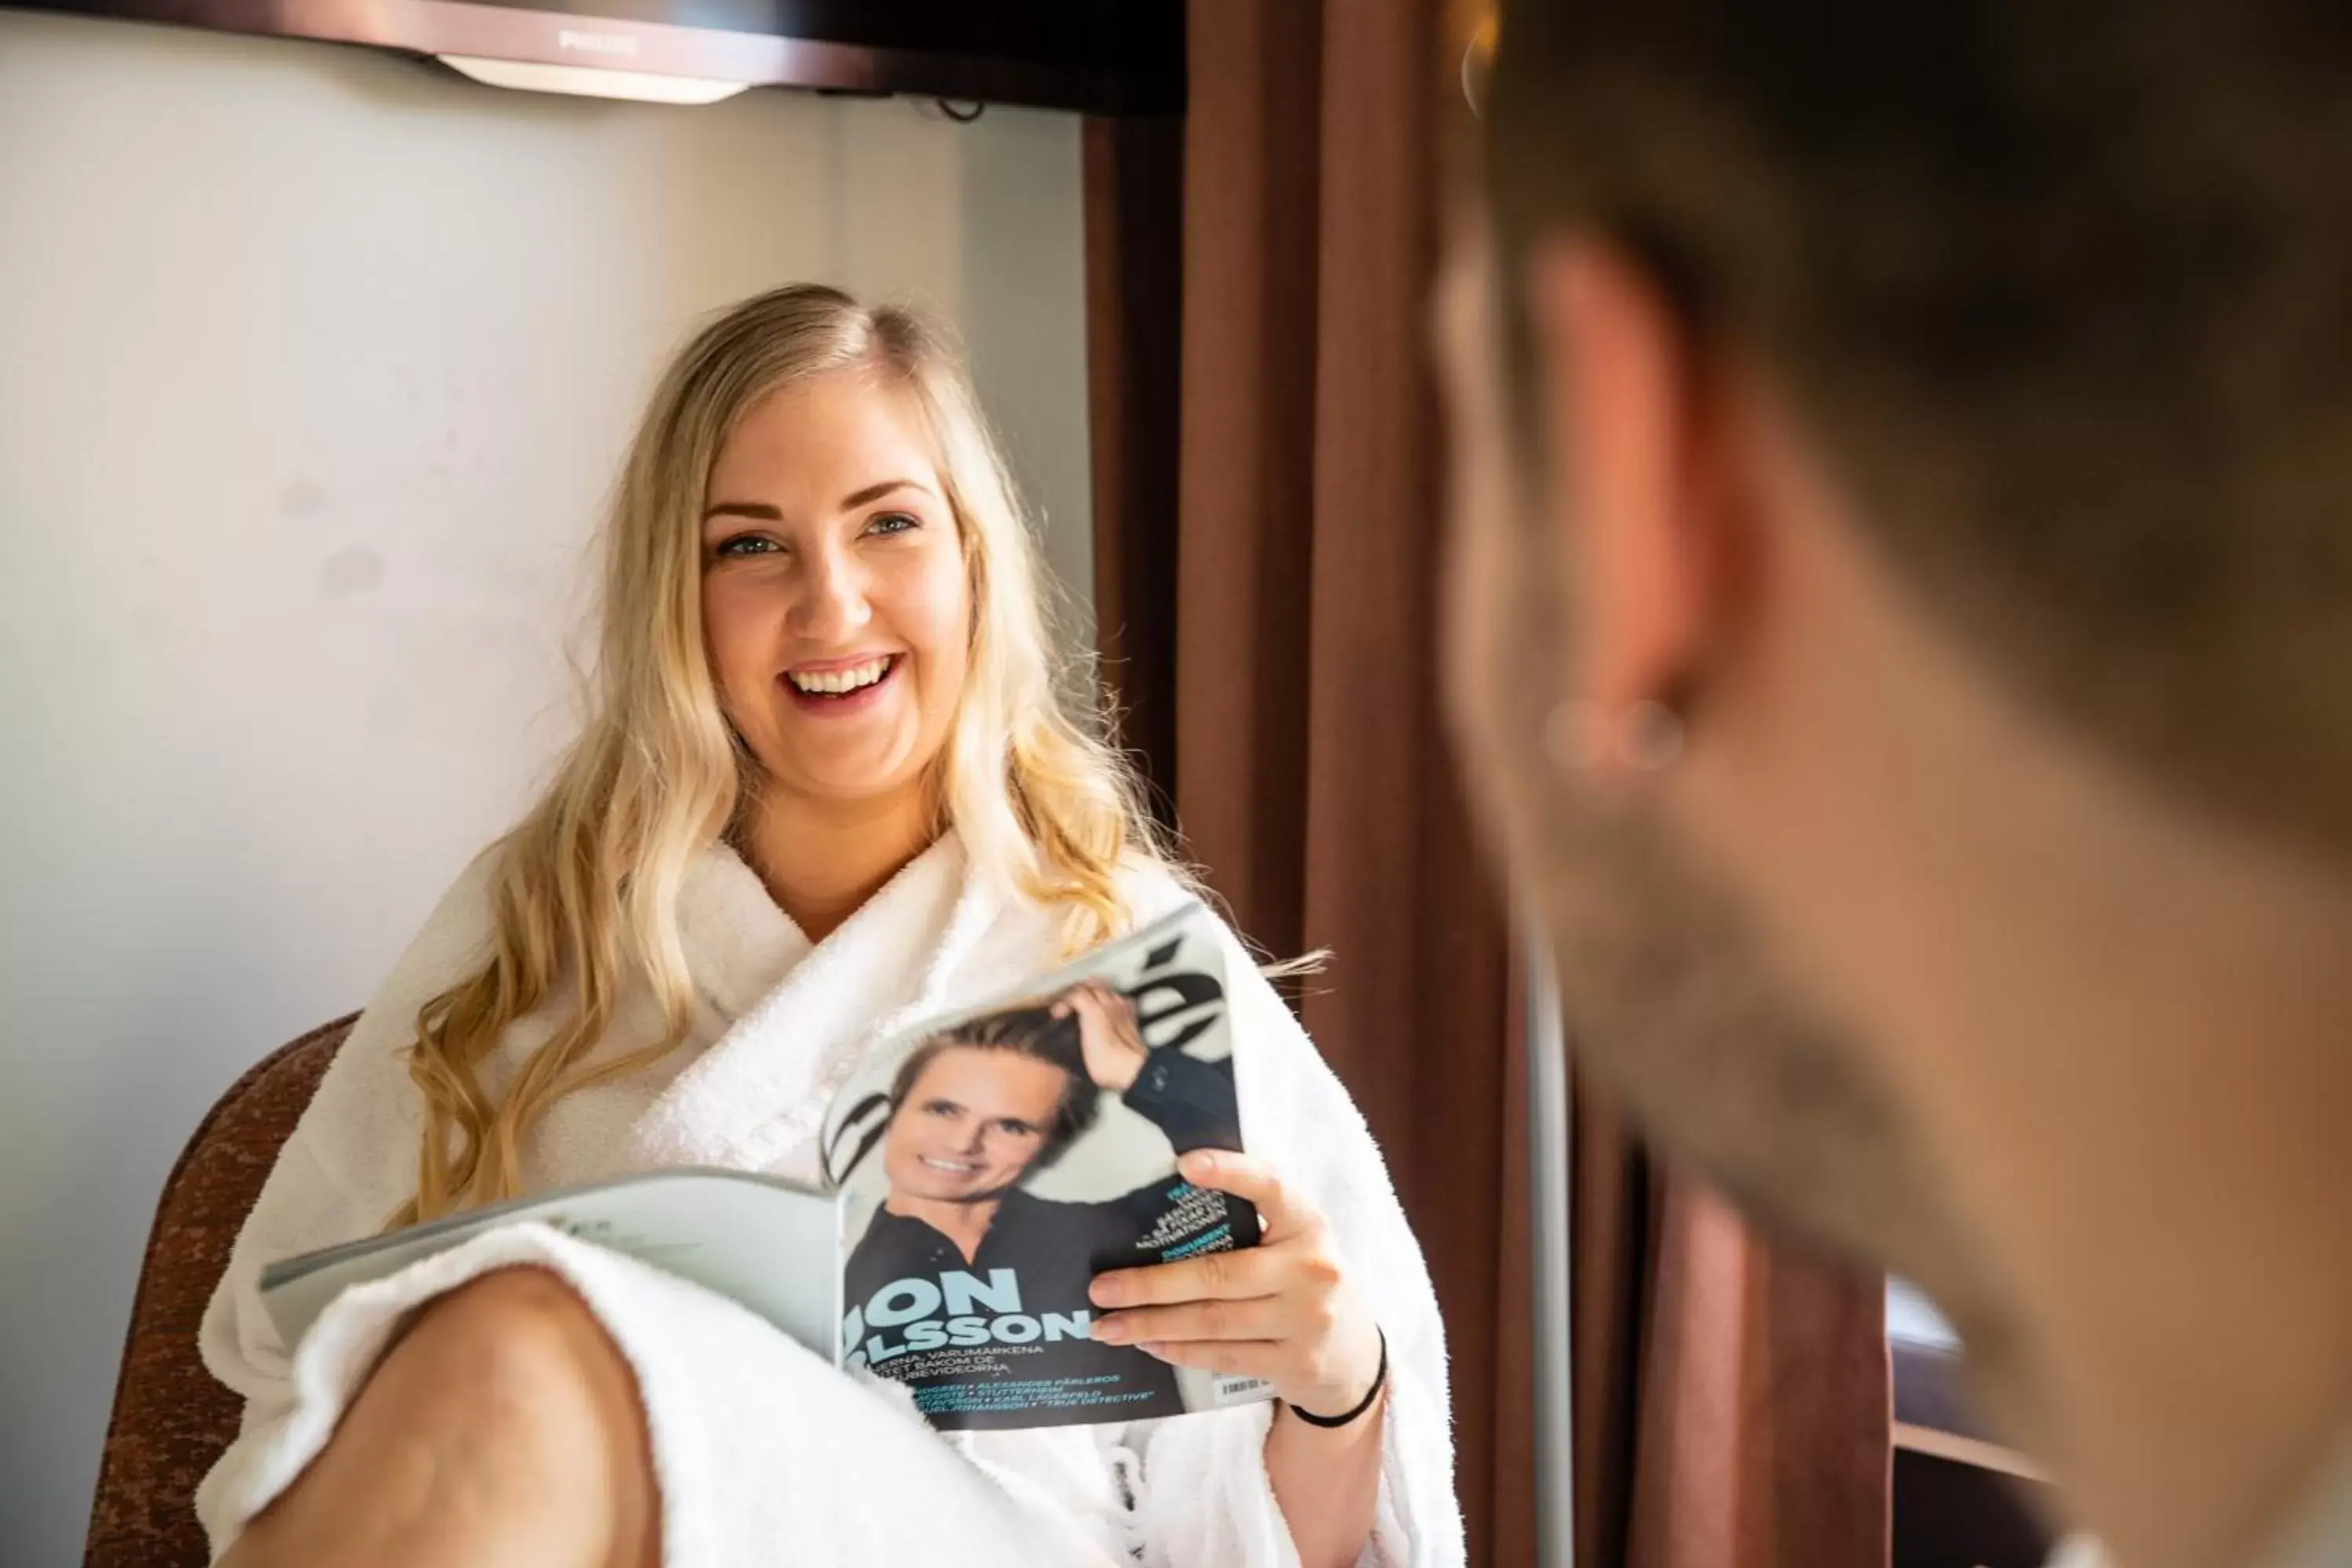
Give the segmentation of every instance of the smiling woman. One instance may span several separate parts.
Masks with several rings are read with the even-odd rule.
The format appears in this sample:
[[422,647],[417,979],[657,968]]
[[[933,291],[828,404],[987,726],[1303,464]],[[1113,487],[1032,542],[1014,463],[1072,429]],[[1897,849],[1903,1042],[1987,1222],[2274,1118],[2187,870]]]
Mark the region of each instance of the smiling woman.
[[[839,831],[839,804],[858,802],[859,831],[887,841],[922,842],[937,815],[928,773],[953,723],[968,669],[971,593],[961,528],[931,456],[919,408],[905,391],[860,369],[841,369],[772,393],[746,414],[722,447],[711,475],[703,524],[703,626],[724,712],[759,766],[757,791],[763,832],[751,857],[762,870],[808,864],[803,827]],[[804,883],[777,892],[805,929],[819,934],[874,890],[872,887],[814,888]]]
[[[574,1238],[514,1226],[328,1307],[297,1346],[280,1343],[256,1285],[269,1260],[522,1193],[667,1164],[723,1165],[814,1180],[823,1107],[892,1020],[969,1004],[1192,900],[1194,884],[1159,845],[1120,755],[1056,697],[1036,550],[958,359],[919,319],[807,285],[748,300],[694,339],[662,380],[627,459],[608,533],[598,684],[589,721],[541,804],[455,888],[341,1051],[247,1223],[204,1326],[207,1364],[248,1399],[245,1434],[205,1484],[199,1507],[234,1564],[558,1563],[752,1568],[790,1538],[803,1561],[1262,1565],[1459,1562],[1441,1329],[1424,1267],[1360,1117],[1236,939],[1229,961],[1252,1155],[1192,1179],[1244,1195],[1270,1218],[1263,1245],[1213,1279],[1185,1263],[1064,1281],[1060,1318],[1112,1306],[1122,1355],[1266,1378],[1286,1403],[1086,1429],[973,1434],[970,1463],[769,1327]],[[1089,997],[1045,1027],[1076,1053],[1059,1066],[961,1042],[899,1092],[897,1219],[909,1245],[1003,1246],[1074,1211],[1005,1198],[1008,1177],[1052,1159],[1055,1108],[1133,1081],[1143,1049]]]

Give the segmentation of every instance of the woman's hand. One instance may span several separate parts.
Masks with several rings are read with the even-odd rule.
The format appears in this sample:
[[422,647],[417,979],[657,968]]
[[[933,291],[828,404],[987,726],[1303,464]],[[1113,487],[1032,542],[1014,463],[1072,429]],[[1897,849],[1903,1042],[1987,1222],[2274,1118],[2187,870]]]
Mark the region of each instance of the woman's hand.
[[1371,1390],[1382,1354],[1379,1332],[1364,1302],[1346,1278],[1327,1226],[1315,1208],[1279,1180],[1264,1162],[1239,1152],[1195,1151],[1179,1162],[1182,1174],[1196,1184],[1240,1196],[1255,1206],[1265,1226],[1262,1244],[1148,1268],[1106,1272],[1094,1279],[1090,1295],[1098,1307],[1115,1309],[1095,1321],[1095,1337],[1108,1343],[1133,1343],[1170,1363],[1267,1379],[1284,1401],[1308,1414],[1337,1416],[1353,1410]]
[[1076,986],[1055,1002],[1050,1012],[1056,1017],[1074,1016],[1078,1020],[1086,1068],[1091,1079],[1100,1088],[1121,1095],[1132,1085],[1148,1059],[1149,1050],[1142,1039],[1133,1000],[1096,980]]

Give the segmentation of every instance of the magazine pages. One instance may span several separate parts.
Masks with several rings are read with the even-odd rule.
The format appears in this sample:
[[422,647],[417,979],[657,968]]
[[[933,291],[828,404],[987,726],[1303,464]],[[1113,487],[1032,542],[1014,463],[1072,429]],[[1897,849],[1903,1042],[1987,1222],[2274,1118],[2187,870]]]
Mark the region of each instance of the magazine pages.
[[500,1226],[535,1222],[622,1253],[730,1298],[821,1354],[908,1385],[919,1409],[941,1429],[1019,1427],[1158,1417],[1271,1397],[1265,1382],[1172,1367],[1137,1348],[1095,1342],[1088,1285],[1098,1271],[1169,1262],[1258,1241],[1258,1217],[1246,1203],[1184,1181],[1177,1158],[1192,1148],[1242,1148],[1225,963],[1230,940],[1211,912],[1194,904],[987,1008],[934,1020],[877,1047],[833,1101],[823,1127],[825,1185],[815,1192],[751,1171],[670,1168],[551,1192],[355,1240],[269,1265],[258,1282],[264,1303],[289,1347],[341,1293]]
[[1263,1382],[1172,1367],[1139,1349],[1095,1342],[1087,1286],[1098,1271],[1171,1261],[1257,1241],[1257,1217],[1244,1202],[1188,1183],[1176,1172],[1179,1154],[1196,1147],[1241,1148],[1222,928],[1209,911],[1195,904],[1038,984],[1019,1000],[931,1024],[874,1052],[839,1094],[824,1124],[827,1174],[842,1196],[841,1361],[907,1384],[925,1416],[944,1429],[1016,1427],[1162,1416],[1271,1396]]

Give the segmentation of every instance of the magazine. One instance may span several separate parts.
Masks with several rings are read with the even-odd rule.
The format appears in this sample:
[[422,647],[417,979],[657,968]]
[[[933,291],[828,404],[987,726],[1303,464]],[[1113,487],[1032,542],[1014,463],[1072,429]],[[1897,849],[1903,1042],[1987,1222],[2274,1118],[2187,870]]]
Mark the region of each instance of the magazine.
[[1241,1149],[1222,929],[1209,910],[1195,903],[983,1007],[934,1018],[877,1046],[858,1066],[830,1104],[822,1127],[823,1184],[814,1188],[756,1173],[680,1167],[538,1194],[272,1263],[260,1277],[261,1299],[289,1347],[339,1293],[503,1225],[534,1221],[646,1262],[728,1297],[836,1363],[906,1384],[919,1410],[940,1430],[1016,1428],[1157,1417],[1270,1398],[1266,1382],[1171,1366],[1136,1348],[1096,1342],[1087,1287],[1094,1275],[1257,1243],[1258,1218],[1246,1202],[1184,1181],[1177,1157],[1195,1148]]

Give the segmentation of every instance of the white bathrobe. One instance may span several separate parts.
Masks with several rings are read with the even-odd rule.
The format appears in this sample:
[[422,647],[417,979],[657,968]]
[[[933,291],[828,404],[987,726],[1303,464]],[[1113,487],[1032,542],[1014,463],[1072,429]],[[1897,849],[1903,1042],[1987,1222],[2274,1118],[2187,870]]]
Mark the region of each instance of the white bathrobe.
[[[1144,1563],[1158,1568],[1266,1568],[1297,1562],[1262,1464],[1271,1405],[1152,1421],[936,1436],[889,1394],[842,1373],[739,1307],[649,1268],[537,1226],[510,1226],[336,1300],[290,1356],[257,1300],[257,1275],[268,1261],[376,1231],[414,1190],[422,1104],[401,1059],[420,1006],[486,955],[490,924],[482,862],[453,888],[354,1028],[285,1149],[240,1237],[201,1330],[206,1366],[247,1400],[244,1432],[199,1489],[198,1505],[216,1553],[320,1451],[395,1321],[412,1306],[499,1264],[532,1260],[562,1272],[596,1312],[636,1373],[661,1488],[667,1568],[767,1568],[779,1563]],[[1056,963],[1052,918],[972,875],[952,834],[922,855],[828,939],[812,947],[734,853],[718,848],[697,864],[681,895],[681,920],[698,1005],[690,1038],[653,1067],[559,1100],[524,1153],[532,1188],[674,1164],[719,1165],[814,1179],[814,1139],[828,1099],[864,1051],[931,1011],[984,1001]],[[1244,1142],[1319,1206],[1389,1339],[1391,1380],[1376,1531],[1366,1561],[1418,1567],[1461,1563],[1441,1321],[1424,1264],[1360,1114],[1281,1001],[1234,942],[1227,957]],[[651,1043],[661,1028],[649,992],[629,996],[600,1058]],[[538,1016],[511,1028],[485,1077],[496,1090],[557,1021]],[[1139,920],[1157,918],[1186,896],[1172,879],[1150,873],[1129,889]]]

